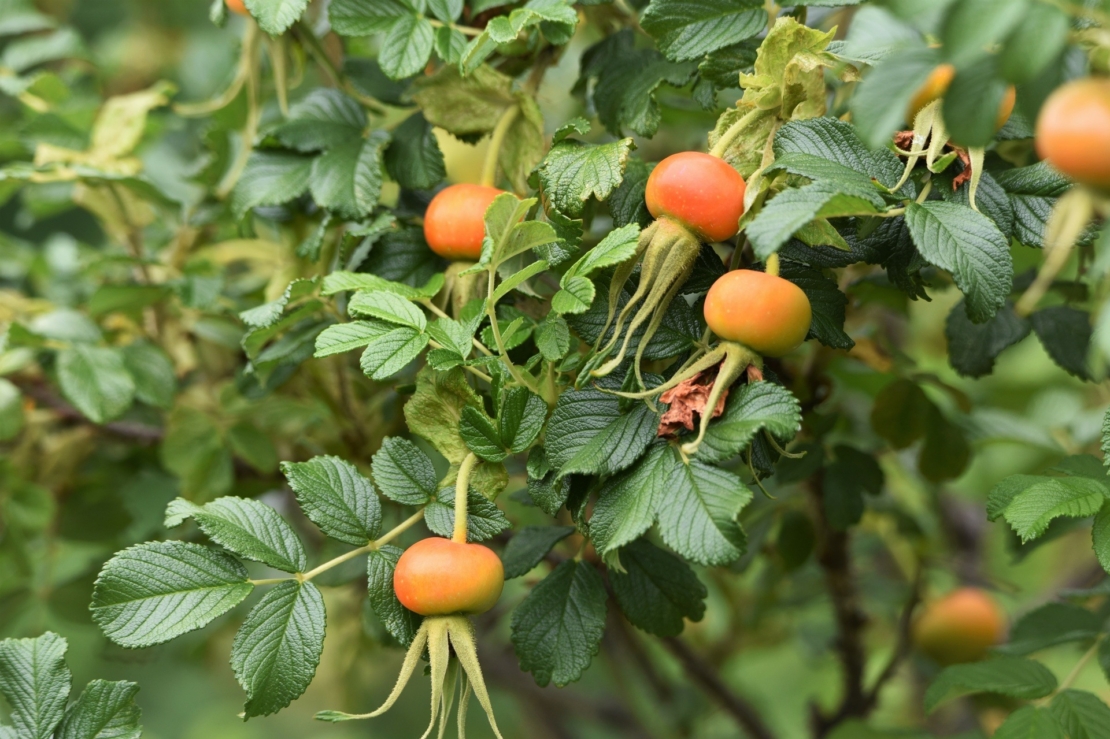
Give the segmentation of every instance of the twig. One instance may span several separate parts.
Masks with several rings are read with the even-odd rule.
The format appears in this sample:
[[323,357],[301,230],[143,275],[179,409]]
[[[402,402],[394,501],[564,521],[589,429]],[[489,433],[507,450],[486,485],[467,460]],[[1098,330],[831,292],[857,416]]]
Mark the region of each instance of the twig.
[[903,608],[899,622],[898,640],[894,652],[872,687],[868,692],[866,698],[868,710],[872,710],[877,704],[879,695],[888,682],[894,677],[902,663],[911,651],[912,641],[913,614],[921,599],[921,593],[923,582],[923,568],[919,562],[911,588],[911,593]]
[[716,699],[736,720],[753,739],[774,739],[775,736],[752,705],[743,698],[735,694],[722,680],[715,670],[684,642],[676,637],[662,638],[663,643],[680,661],[690,678]]

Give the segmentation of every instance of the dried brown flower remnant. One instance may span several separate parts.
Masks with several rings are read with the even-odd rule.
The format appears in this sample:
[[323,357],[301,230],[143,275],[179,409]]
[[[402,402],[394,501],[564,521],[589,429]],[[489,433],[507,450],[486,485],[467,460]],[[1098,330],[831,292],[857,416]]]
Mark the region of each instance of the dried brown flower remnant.
[[[700,416],[704,413],[716,374],[715,372],[701,372],[662,394],[659,401],[670,405],[661,418],[657,433],[658,437],[670,437],[676,435],[679,430],[684,428],[690,431],[695,429],[695,415]],[[711,417],[717,418],[723,413],[728,395],[727,389],[721,396]]]

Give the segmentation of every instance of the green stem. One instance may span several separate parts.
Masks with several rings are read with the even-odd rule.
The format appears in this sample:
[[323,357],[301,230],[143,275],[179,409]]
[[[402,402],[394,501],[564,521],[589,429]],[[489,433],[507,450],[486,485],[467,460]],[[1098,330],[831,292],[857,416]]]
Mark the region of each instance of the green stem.
[[307,49],[332,80],[335,85],[340,87],[346,92],[354,97],[362,104],[380,114],[388,113],[389,108],[379,101],[363,94],[354,89],[350,82],[331,60],[326,51],[309,25],[303,21],[298,21],[295,26],[297,34]]
[[448,27],[458,31],[464,35],[471,36],[478,36],[483,33],[483,29],[451,23],[447,23],[434,19],[428,19],[431,25],[436,28],[443,27]]
[[495,290],[495,278],[496,270],[492,267],[487,270],[488,274],[488,293],[489,297],[486,302],[487,308],[487,315],[491,323],[491,328],[500,357],[513,379],[520,385],[539,395],[534,381],[530,381],[512,361],[508,356],[498,322],[493,297]]
[[468,504],[469,481],[474,468],[480,460],[471,451],[461,464],[456,481],[455,492],[455,520],[452,541],[463,544],[467,543]]
[[248,105],[247,120],[241,133],[242,143],[235,160],[217,190],[215,195],[220,199],[226,198],[235,186],[246,167],[248,160],[253,149],[253,144],[261,118],[261,109],[258,99],[258,93],[260,84],[259,75],[258,41],[259,31],[258,26],[252,21],[248,20],[247,30],[244,39],[244,62],[249,65],[246,78]]
[[778,253],[773,253],[767,259],[765,268],[766,274],[773,276],[779,276],[780,268],[780,259]]
[[1090,661],[1096,655],[1105,635],[1100,635],[1075,665],[1071,671],[1053,692],[1049,695],[1037,702],[1038,705],[1046,705],[1052,701],[1055,697],[1071,687],[1078,678],[1082,671]]
[[719,158],[723,157],[726,152],[747,126],[761,117],[767,114],[767,111],[757,108],[745,115],[739,120],[729,127],[709,152],[710,155]]
[[499,119],[493,130],[484,162],[480,181],[482,185],[491,187],[495,185],[499,158],[499,154],[509,130],[521,112],[520,106],[515,104],[505,111]]
[[[444,311],[434,304],[433,300],[427,299],[421,299],[417,301],[435,315],[441,318],[446,318],[450,319],[450,316]],[[481,353],[486,356],[492,356],[492,352],[476,338],[472,338],[472,342],[475,348]]]

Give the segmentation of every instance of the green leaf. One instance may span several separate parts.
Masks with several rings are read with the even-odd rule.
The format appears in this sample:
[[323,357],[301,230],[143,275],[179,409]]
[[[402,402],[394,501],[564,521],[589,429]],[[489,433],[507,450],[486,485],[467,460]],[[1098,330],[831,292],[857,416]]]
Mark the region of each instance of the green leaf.
[[340,353],[363,347],[375,341],[392,330],[388,324],[368,321],[354,321],[347,323],[335,324],[326,328],[316,337],[314,356],[318,358]]
[[136,683],[125,681],[108,681],[97,679],[90,682],[67,711],[64,719],[55,735],[56,739],[138,739],[142,733],[139,723],[141,711],[134,699],[140,688]]
[[625,572],[610,570],[610,582],[618,605],[632,624],[645,631],[663,637],[674,637],[683,631],[685,619],[700,621],[705,611],[705,602],[708,592],[691,568],[680,559],[640,538],[620,550],[620,562]]
[[1070,739],[1110,739],[1110,708],[1094,694],[1084,691],[1069,689],[1063,691],[1053,699],[1050,709],[1057,721],[1065,730]]
[[470,450],[476,454],[481,459],[492,462],[502,462],[508,455],[507,451],[500,445],[500,439],[496,424],[481,410],[472,406],[467,406],[462,409],[462,416],[459,426],[459,432]]
[[506,110],[518,101],[512,90],[512,78],[487,66],[480,66],[464,77],[455,65],[447,65],[432,75],[419,78],[414,82],[413,100],[417,103],[428,121],[434,126],[438,126],[457,136],[481,135],[491,132]]
[[890,142],[892,135],[906,124],[905,117],[914,94],[926,81],[939,62],[938,52],[915,41],[897,48],[880,62],[866,75],[849,102],[849,106],[860,137],[868,147],[877,148]]
[[482,402],[467,381],[463,370],[457,368],[446,372],[436,372],[426,369],[417,374],[416,391],[405,405],[404,414],[409,430],[427,440],[452,464],[460,464],[470,451],[458,431],[463,409],[467,405],[482,408]]
[[1060,8],[1044,3],[1032,3],[1027,8],[1017,26],[1007,39],[999,57],[999,71],[1006,80],[1016,85],[1033,80],[1058,58],[1066,45],[1071,23],[1067,14]]
[[942,113],[949,135],[964,146],[987,146],[995,135],[999,110],[1009,87],[998,75],[997,60],[994,56],[984,58],[969,66],[958,70],[944,97],[945,102]]
[[364,351],[360,361],[360,366],[365,374],[375,380],[385,380],[402,370],[420,354],[427,345],[429,338],[428,334],[410,327],[399,327],[381,336]]
[[373,475],[383,495],[396,502],[407,505],[424,505],[434,497],[439,490],[434,466],[428,456],[409,440],[397,437],[387,437],[379,450],[372,458],[372,467]]
[[364,109],[352,98],[335,89],[320,87],[313,90],[290,108],[288,119],[270,133],[286,146],[301,152],[309,152],[329,149],[361,138],[368,121]]
[[1024,339],[1031,330],[1029,322],[1014,313],[1012,304],[1008,303],[992,318],[984,323],[975,324],[969,319],[963,301],[954,307],[946,322],[945,332],[948,342],[949,361],[959,374],[969,377],[980,377],[991,373],[996,359],[1001,352]]
[[521,529],[510,539],[501,556],[504,567],[506,580],[525,575],[538,565],[555,545],[575,531],[574,526],[529,526]]
[[1009,716],[1006,720],[994,733],[993,739],[1066,739],[1061,727],[1049,709],[1030,706],[1023,706]]
[[220,428],[205,413],[181,404],[171,413],[160,451],[161,464],[180,479],[182,495],[190,498],[209,499],[227,493],[233,482],[232,458]]
[[807,338],[814,338],[827,346],[848,351],[856,344],[844,331],[844,324],[848,299],[840,290],[835,279],[825,276],[820,270],[805,266],[785,259],[782,263],[781,276],[801,288],[810,302],[812,314],[811,326]]
[[300,18],[308,4],[308,0],[244,0],[247,8],[263,30],[272,36],[280,36]]
[[670,493],[669,481],[673,467],[673,460],[667,445],[661,442],[651,446],[646,454],[631,468],[606,480],[599,491],[598,499],[589,522],[589,533],[600,555],[607,555],[634,541],[650,528],[656,517],[656,511],[663,497]]
[[559,686],[564,686],[579,679],[598,650],[605,625],[607,594],[601,577],[590,563],[570,560],[562,563],[531,591],[513,613],[511,638],[522,670],[532,672],[538,685],[545,686],[552,682]]
[[612,231],[594,247],[588,251],[566,271],[561,284],[570,276],[578,276],[587,277],[601,270],[626,262],[635,255],[640,234],[640,229],[637,224],[630,223]]
[[517,387],[501,391],[498,417],[500,446],[513,454],[518,454],[528,449],[535,441],[543,429],[547,413],[547,407],[543,399],[525,388]]
[[986,692],[1027,700],[1043,697],[1050,694],[1058,684],[1052,672],[1038,662],[1018,658],[1004,657],[977,663],[952,666],[944,669],[928,688],[925,697],[925,711],[931,714],[940,704],[964,695]]
[[1009,196],[1014,211],[1014,237],[1021,243],[1031,247],[1043,248],[1045,229],[1057,198],[1071,186],[1070,182],[1045,162],[1040,162],[1035,165],[1011,169],[997,174],[996,180]]
[[775,253],[798,231],[816,219],[836,215],[864,215],[877,212],[874,206],[867,200],[851,195],[842,194],[836,183],[816,182],[799,188],[787,189],[770,200],[748,225],[746,233],[758,258],[765,259]]
[[393,585],[393,577],[396,564],[404,550],[393,545],[387,545],[368,553],[368,596],[371,607],[389,632],[397,641],[406,646],[411,643],[420,625],[421,617],[403,606],[397,598]]
[[289,482],[305,515],[329,537],[357,546],[363,546],[378,536],[381,524],[381,510],[379,501],[372,485],[351,463],[335,456],[318,456],[301,463],[283,462],[280,469]]
[[665,543],[688,560],[707,565],[724,565],[736,560],[746,549],[746,537],[738,521],[740,511],[752,500],[752,493],[735,474],[695,459],[684,465],[673,449],[670,453],[672,465],[667,494],[657,498],[657,510],[659,530]]
[[135,386],[135,397],[151,406],[168,409],[172,406],[177,389],[177,384],[173,362],[162,349],[153,344],[145,342],[136,342],[121,348],[124,365],[127,371],[131,376]]
[[1110,506],[1104,503],[1102,508],[1095,518],[1092,530],[1092,545],[1097,558],[1104,570],[1110,573]]
[[[468,494],[468,515],[467,519],[468,541],[485,541],[510,528],[511,524],[507,517],[493,502],[471,488]],[[425,523],[430,531],[444,537],[450,537],[453,532],[455,516],[455,488],[441,489],[436,498],[429,503],[425,509]]]
[[391,141],[383,156],[384,164],[388,173],[404,188],[417,189],[431,189],[445,177],[446,173],[443,155],[433,134],[431,125],[422,114],[416,113],[408,118],[394,130]]
[[420,15],[409,13],[398,18],[384,37],[378,56],[378,61],[384,73],[391,79],[398,80],[414,76],[424,69],[432,52],[434,40],[434,29],[430,21]]
[[236,218],[241,219],[247,211],[255,207],[280,205],[298,197],[308,190],[314,167],[312,158],[290,153],[262,151],[257,150],[251,153],[246,166],[231,195],[231,205]]
[[621,227],[634,224],[642,228],[650,224],[653,219],[647,207],[645,197],[647,180],[652,168],[642,160],[633,156],[628,159],[624,176],[621,183],[611,194],[608,200],[609,209],[615,226]]
[[654,438],[659,418],[643,404],[634,404],[627,413],[621,415],[619,399],[612,395],[598,390],[588,389],[577,391],[567,390],[561,394],[549,420],[545,438],[547,458],[560,477],[575,473],[609,475],[625,469],[639,458]]
[[941,201],[928,201],[922,204],[910,203],[906,210],[906,221],[913,241],[922,257],[931,264],[950,272],[965,296],[968,315],[973,322],[982,323],[992,318],[1003,305],[1012,288],[1013,267],[1007,240],[992,221],[980,213],[962,205]]
[[427,0],[428,8],[436,18],[445,23],[450,23],[458,19],[463,11],[464,5],[463,0]]
[[710,423],[708,430],[700,448],[698,458],[710,462],[721,462],[744,452],[759,432],[764,429],[783,442],[788,442],[797,434],[801,424],[801,410],[797,398],[782,386],[769,382],[756,382],[733,388],[730,393],[725,410],[721,417]]
[[387,32],[400,16],[413,14],[413,8],[404,0],[334,0],[328,7],[329,21],[336,33],[346,36],[366,36],[381,32]]
[[62,395],[88,418],[98,424],[105,423],[119,416],[131,406],[136,392],[135,382],[127,370],[122,352],[116,349],[76,344],[57,353],[57,376]]
[[834,463],[825,468],[821,482],[823,507],[830,526],[833,530],[844,531],[861,520],[865,506],[858,471],[850,461],[838,459]]
[[871,414],[871,425],[874,430],[895,449],[904,449],[925,434],[927,417],[933,406],[919,386],[911,380],[899,379],[885,386],[876,397]]
[[594,283],[586,277],[578,276],[572,276],[561,280],[561,288],[552,298],[551,303],[552,311],[559,315],[584,313],[592,306],[596,293]]
[[1024,543],[1043,535],[1051,520],[1063,516],[1081,518],[1096,514],[1110,495],[1106,486],[1091,479],[1079,477],[1055,478],[1038,478],[1011,498],[1002,510],[1002,514]]
[[732,0],[652,0],[641,18],[641,24],[646,32],[656,38],[660,50],[670,59],[679,61],[699,58],[707,53],[741,41],[762,31],[767,26],[767,16],[760,3]]
[[348,310],[352,315],[369,316],[422,331],[427,327],[427,320],[422,310],[407,299],[389,291],[374,291],[370,292],[357,292],[351,299],[348,305]]
[[390,140],[388,134],[376,129],[366,140],[358,139],[339,145],[316,157],[312,166],[309,185],[313,198],[318,205],[348,219],[357,219],[366,217],[378,203],[382,182],[382,150]]
[[[531,96],[520,95],[517,102],[520,113],[510,124],[500,153],[499,162],[506,178],[516,192],[530,192],[528,180],[533,170],[543,158],[546,150],[544,123],[542,112],[538,104]],[[568,10],[570,6],[558,5]]]
[[62,717],[71,686],[71,673],[64,660],[67,644],[67,640],[52,632],[48,632],[35,639],[7,639],[0,641],[0,691],[7,700],[11,710],[10,718],[18,739],[50,739]]
[[169,528],[178,526],[188,517],[194,518],[202,530],[215,542],[235,553],[286,572],[300,572],[307,568],[307,556],[300,540],[292,528],[276,510],[256,500],[228,496],[219,498],[200,507],[182,498],[177,498],[166,507],[165,525]]
[[570,348],[571,339],[568,324],[554,309],[535,329],[533,335],[537,348],[546,361],[554,362],[567,355]]
[[22,394],[16,386],[8,380],[0,378],[0,440],[10,440],[19,434],[25,424],[24,411]]
[[231,556],[210,548],[186,542],[168,541],[140,544],[118,552],[107,562],[97,578],[90,608],[94,620],[112,641],[124,647],[143,647],[161,643],[204,626],[242,601],[253,589],[244,566]]
[[951,63],[960,68],[988,54],[991,46],[1003,40],[1006,36],[1021,20],[1028,8],[1027,0],[963,0],[952,4],[945,17],[941,31],[945,56]]
[[1102,619],[1096,614],[1077,605],[1066,603],[1048,603],[1025,614],[1014,624],[1006,644],[995,648],[1000,652],[1013,656],[1025,656],[1049,647],[1065,643],[1094,640],[1098,637],[1102,627]]
[[250,421],[240,421],[228,430],[227,439],[228,444],[235,455],[260,472],[267,473],[275,472],[278,467],[277,451],[267,435],[263,433]]
[[1029,316],[1029,320],[1036,335],[1053,361],[1070,374],[1084,380],[1092,380],[1087,361],[1092,333],[1089,313],[1067,306],[1053,306],[1036,312]]
[[622,181],[624,171],[630,153],[634,146],[632,139],[627,138],[615,142],[598,145],[588,144],[575,140],[564,140],[554,146],[537,169],[543,192],[560,212],[573,218],[581,217],[586,202],[593,196],[603,202]]
[[322,653],[326,622],[325,605],[320,592],[312,582],[287,581],[279,584],[265,594],[250,612],[235,636],[231,652],[231,664],[236,677],[248,696],[244,709],[245,718],[272,714],[287,706],[304,692],[313,678]]

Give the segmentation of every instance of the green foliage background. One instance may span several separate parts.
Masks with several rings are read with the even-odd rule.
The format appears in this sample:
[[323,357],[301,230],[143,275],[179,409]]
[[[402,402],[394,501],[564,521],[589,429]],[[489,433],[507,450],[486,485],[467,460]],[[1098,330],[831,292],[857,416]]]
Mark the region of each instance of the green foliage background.
[[[248,604],[204,629],[159,646],[131,652],[108,641],[90,617],[93,581],[111,554],[139,542],[174,536],[163,524],[164,507],[179,495],[199,503],[227,494],[261,499],[291,519],[314,564],[345,551],[316,530],[294,502],[297,478],[278,462],[332,454],[367,466],[384,439],[406,433],[402,406],[414,390],[415,373],[380,362],[361,374],[349,353],[305,361],[322,343],[297,321],[315,311],[344,322],[326,296],[345,287],[294,282],[334,240],[324,236],[331,220],[365,220],[361,235],[376,239],[390,224],[369,218],[379,196],[404,217],[423,206],[410,192],[440,181],[439,163],[421,147],[392,153],[373,135],[321,165],[296,154],[328,131],[285,124],[267,131],[286,151],[264,154],[284,173],[378,157],[412,183],[402,195],[391,181],[310,193],[330,213],[282,206],[288,181],[250,164],[229,200],[235,218],[206,198],[236,154],[234,135],[251,115],[242,95],[209,118],[184,118],[155,105],[135,151],[152,185],[189,207],[189,227],[140,209],[121,219],[118,203],[75,194],[73,183],[0,182],[0,192],[20,191],[0,208],[0,321],[10,328],[0,370],[14,377],[38,356],[46,372],[0,386],[0,639],[54,631],[67,637],[75,686],[97,678],[135,681],[146,737],[253,739],[291,737],[418,736],[426,723],[427,691],[418,679],[393,711],[367,725],[314,723],[317,710],[367,708],[389,692],[403,654],[357,584],[366,573],[363,557],[320,576],[329,625],[323,657],[308,692],[279,714],[237,721],[244,697],[227,658]],[[790,386],[807,411],[806,429],[842,444],[825,470],[825,487],[868,506],[851,544],[862,600],[873,619],[866,635],[873,678],[897,642],[897,623],[919,560],[927,561],[926,595],[969,581],[989,585],[1014,618],[1071,590],[1108,587],[1083,519],[1057,519],[1037,541],[1024,544],[1004,521],[987,522],[987,494],[1011,474],[1039,474],[1068,457],[1073,480],[1091,473],[1110,396],[1101,374],[1099,338],[1089,365],[1090,323],[1062,306],[1088,300],[1087,286],[1064,280],[1030,324],[999,327],[1001,347],[985,359],[973,319],[988,317],[1011,296],[1003,275],[946,276],[933,259],[888,275],[860,264],[841,270],[838,285],[850,298],[846,321],[837,322],[838,286],[796,261],[791,278],[812,280],[831,302],[801,363],[826,373],[828,384]],[[703,149],[722,109],[781,94],[776,78],[750,80],[743,97],[728,75],[754,61],[754,44],[711,56],[677,32],[664,4],[640,20],[662,54],[623,31],[601,38],[622,22],[607,5],[594,8],[531,98],[504,85],[498,105],[523,107],[503,163],[505,179],[519,191],[542,186],[554,205],[551,234],[563,237],[597,215],[559,174],[585,140],[606,163],[627,166],[627,183],[646,177],[646,165],[678,150]],[[835,706],[842,685],[821,571],[812,555],[804,482],[821,462],[818,446],[807,441],[810,457],[783,461],[742,515],[749,551],[724,567],[693,566],[706,589],[703,619],[685,623],[682,639],[727,686],[751,701],[783,739],[806,738],[811,700]],[[0,100],[0,159],[26,163],[41,144],[81,151],[104,98],[145,89],[191,103],[218,95],[233,76],[245,22],[236,16],[217,28],[202,0],[42,0],[38,8],[73,29],[49,75],[28,89],[59,113],[29,116],[10,88]],[[510,619],[505,611],[479,621],[479,651],[506,737],[734,737],[737,725],[687,674],[666,643],[637,630],[610,606],[607,633],[581,679],[565,688],[535,686],[509,645]],[[938,667],[914,654],[885,692],[868,725],[842,725],[837,739],[898,736],[984,736],[1018,705],[1000,697],[977,697],[925,716],[922,706]],[[980,198],[1016,198],[1028,206],[1006,253],[1018,278],[1040,265],[1044,217],[1064,186],[1046,174],[1035,193],[1014,182],[983,183]],[[371,252],[372,272],[421,286],[438,271],[416,231],[391,230]],[[166,327],[166,355],[140,342],[123,356],[90,346],[52,354],[53,344],[107,332],[139,337],[171,290],[183,308]],[[172,255],[197,250],[209,260],[168,287],[128,284],[136,236]],[[498,504],[518,531],[551,519],[510,494],[527,486],[528,470],[517,460]],[[554,304],[573,317],[601,271],[617,260],[563,275]],[[1103,624],[1073,641],[1036,651],[1038,659],[1063,680]],[[591,183],[623,224],[647,221],[634,187]],[[424,141],[430,125],[455,114],[431,82],[417,95],[427,121],[411,119],[407,141]],[[348,50],[377,57],[397,77],[424,69],[378,40],[347,39]],[[872,119],[885,109],[861,87],[852,106],[863,141],[880,143],[890,132]],[[770,216],[749,232],[756,257],[799,248]],[[447,178],[475,179],[481,158],[457,141],[445,145]],[[1109,667],[1093,660],[1072,683],[1110,702]],[[508,583],[502,604],[520,602],[541,576],[524,573]],[[326,71],[305,56],[302,87],[293,96],[327,81]],[[539,127],[556,148],[529,180]],[[649,624],[658,634],[700,611],[696,592],[690,610]],[[592,81],[592,109],[567,93],[581,75]],[[750,175],[762,153],[737,149],[727,158]],[[274,89],[262,80],[265,123],[280,119]],[[124,189],[145,192],[126,177],[128,149],[110,162]],[[1017,26],[998,2],[996,23],[965,19],[966,28]],[[395,316],[396,305],[365,300],[364,316]],[[838,11],[813,2],[807,21],[816,28]],[[403,520],[401,505],[385,501],[383,532]],[[934,64],[905,52],[905,80]],[[978,120],[955,120],[948,127],[974,139]],[[635,227],[605,245],[624,257]],[[805,160],[778,160],[783,172],[807,176]],[[385,101],[396,85],[373,76],[373,95]],[[288,252],[277,257],[259,249],[257,237],[279,242]],[[191,374],[180,387],[163,371],[170,362]],[[436,456],[435,481],[461,460]],[[451,118],[458,134],[493,126]],[[472,736],[487,736],[484,717],[471,710]],[[1022,132],[1004,131],[1001,148],[1021,146]],[[999,503],[997,513],[1019,530],[1018,515]],[[992,40],[950,35],[971,50]],[[842,83],[831,68],[808,83]],[[350,113],[356,133],[367,120],[360,107]],[[8,45],[0,58],[5,69],[19,61]],[[471,436],[491,421],[472,412]],[[253,208],[264,215],[243,226],[238,218]],[[499,485],[493,468],[474,487]],[[335,53],[339,39],[331,35],[319,53]],[[909,1],[886,3],[912,17]],[[108,383],[86,393],[89,376]],[[969,101],[984,93],[954,88]],[[621,550],[626,568],[637,552]]]

